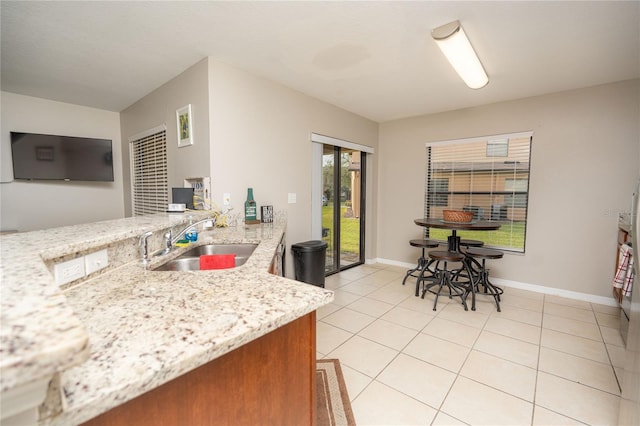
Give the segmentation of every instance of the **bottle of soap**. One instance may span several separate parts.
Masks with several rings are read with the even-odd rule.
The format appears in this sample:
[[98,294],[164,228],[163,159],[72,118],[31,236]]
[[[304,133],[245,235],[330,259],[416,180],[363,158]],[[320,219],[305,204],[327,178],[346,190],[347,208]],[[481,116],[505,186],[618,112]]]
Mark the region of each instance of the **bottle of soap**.
[[[190,226],[185,234],[185,239],[191,242],[195,242],[198,238],[198,234],[196,229],[195,226]],[[189,218],[189,225],[193,225],[193,218],[191,215]]]
[[257,206],[253,194],[253,188],[248,188],[247,199],[245,203],[245,223],[251,223],[252,221],[256,221],[257,217]]

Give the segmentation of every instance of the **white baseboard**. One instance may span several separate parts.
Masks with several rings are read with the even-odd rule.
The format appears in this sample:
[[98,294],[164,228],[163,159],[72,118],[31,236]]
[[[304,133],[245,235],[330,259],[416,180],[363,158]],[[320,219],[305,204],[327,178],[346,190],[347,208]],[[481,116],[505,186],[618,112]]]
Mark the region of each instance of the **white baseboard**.
[[[526,283],[510,280],[492,277],[491,280],[496,285],[521,289],[539,293],[552,295],[599,304],[611,306],[619,306],[618,302],[612,297],[599,296],[590,294],[555,288]],[[410,263],[378,258],[367,260],[369,264],[378,263],[395,266],[404,267],[408,269],[415,267],[415,263]]]
[[367,259],[366,263],[368,264],[372,264],[379,263],[389,265],[403,267],[407,267],[405,268],[410,269],[416,266],[416,263],[408,263],[385,259],[376,258],[374,259]]
[[562,297],[610,306],[619,306],[618,302],[612,297],[599,296],[590,294],[555,288],[525,283],[499,278],[491,278],[491,281],[496,285],[521,289],[544,294],[555,295]]

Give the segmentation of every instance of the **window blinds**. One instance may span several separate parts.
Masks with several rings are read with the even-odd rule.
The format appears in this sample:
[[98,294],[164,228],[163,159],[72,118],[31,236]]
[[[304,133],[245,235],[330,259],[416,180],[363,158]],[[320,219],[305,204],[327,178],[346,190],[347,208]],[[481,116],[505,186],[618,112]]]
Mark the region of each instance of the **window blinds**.
[[166,128],[151,134],[130,141],[132,165],[132,185],[133,215],[138,216],[167,211],[168,201],[168,184],[166,138]]
[[[494,231],[459,231],[461,237],[485,241],[485,246],[520,252],[524,252],[528,200],[529,194],[530,154],[532,132],[432,143],[426,145],[426,162],[425,217],[441,219],[443,210],[448,209],[470,211],[474,213],[474,220],[498,221],[502,223],[501,229]],[[447,231],[428,229],[428,238],[446,239]]]

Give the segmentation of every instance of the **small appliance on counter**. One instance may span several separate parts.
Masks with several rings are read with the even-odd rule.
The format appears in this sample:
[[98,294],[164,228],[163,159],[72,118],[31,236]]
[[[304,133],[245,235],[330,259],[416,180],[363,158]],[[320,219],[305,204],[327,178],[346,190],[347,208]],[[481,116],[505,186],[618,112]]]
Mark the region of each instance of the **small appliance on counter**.
[[182,203],[172,203],[168,204],[167,212],[174,213],[182,213],[186,211],[186,204]]
[[198,210],[210,210],[212,206],[211,201],[211,177],[191,177],[184,179],[184,188],[193,188],[193,209]]
[[172,189],[172,204],[185,204],[187,209],[194,210],[194,189],[190,187],[186,188],[174,187]]

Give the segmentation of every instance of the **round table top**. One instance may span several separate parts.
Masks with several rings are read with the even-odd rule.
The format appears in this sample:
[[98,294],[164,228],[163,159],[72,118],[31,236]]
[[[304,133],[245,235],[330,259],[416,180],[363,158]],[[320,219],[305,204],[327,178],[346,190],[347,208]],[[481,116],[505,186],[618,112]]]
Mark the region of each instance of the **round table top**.
[[498,230],[502,224],[500,222],[488,221],[473,221],[469,223],[452,222],[448,222],[441,219],[435,219],[419,218],[414,220],[414,223],[420,226],[435,228],[458,230]]

